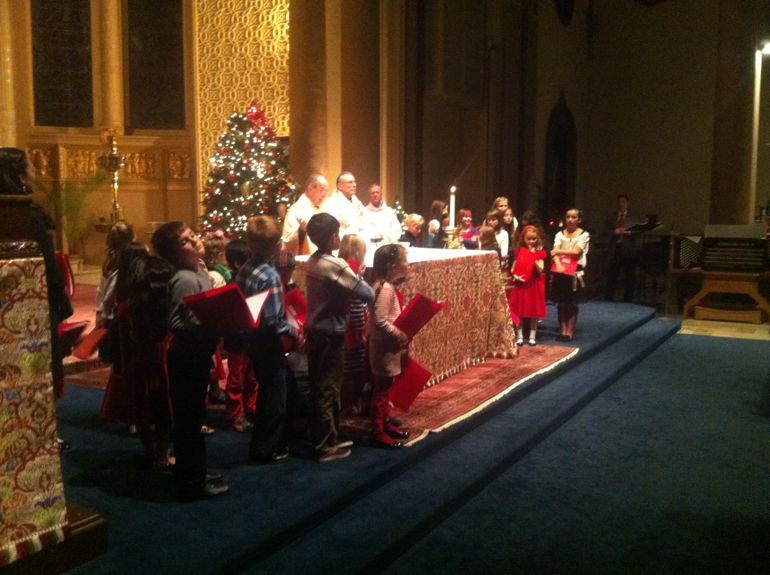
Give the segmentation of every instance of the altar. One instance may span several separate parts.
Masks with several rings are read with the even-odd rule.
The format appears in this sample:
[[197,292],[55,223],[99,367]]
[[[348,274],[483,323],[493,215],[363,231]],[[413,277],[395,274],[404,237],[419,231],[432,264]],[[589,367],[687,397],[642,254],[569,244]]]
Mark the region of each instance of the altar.
[[[434,374],[427,386],[435,384],[469,366],[483,362],[487,357],[514,358],[517,352],[514,329],[509,314],[507,300],[499,269],[497,253],[490,251],[468,250],[444,250],[421,248],[407,248],[407,258],[411,265],[409,279],[401,287],[405,304],[418,293],[438,301],[449,302],[415,338],[410,348],[412,356]],[[294,280],[304,292],[305,282],[303,267],[309,256],[298,256]],[[367,250],[367,267],[371,268],[374,250]]]

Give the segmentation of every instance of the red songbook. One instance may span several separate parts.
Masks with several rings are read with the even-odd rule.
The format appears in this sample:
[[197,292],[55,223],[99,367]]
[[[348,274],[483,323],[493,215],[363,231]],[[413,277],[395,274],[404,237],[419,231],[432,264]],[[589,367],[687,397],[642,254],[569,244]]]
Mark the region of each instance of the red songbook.
[[444,302],[437,302],[420,294],[416,294],[406,307],[402,311],[398,318],[395,320],[394,325],[402,331],[411,339],[445,306]]
[[65,357],[70,354],[73,348],[89,323],[89,321],[80,321],[78,322],[63,322],[59,324],[58,331],[59,341],[63,356]]
[[307,304],[300,290],[294,289],[285,294],[284,303],[286,313],[286,317],[289,324],[300,332],[306,322],[307,312]]
[[227,336],[250,330],[258,327],[262,308],[269,294],[269,289],[246,299],[237,284],[232,283],[222,287],[202,292],[184,297],[183,300],[202,325],[221,335]]
[[96,327],[85,335],[78,345],[73,350],[72,355],[79,359],[84,360],[89,358],[96,350],[101,342],[108,333],[108,329],[104,327]]
[[516,253],[516,257],[513,268],[512,274],[520,278],[522,282],[527,282],[532,275],[535,265],[536,260],[535,253],[528,249],[519,249]]
[[412,358],[408,358],[406,365],[402,369],[401,374],[395,376],[391,390],[390,398],[393,404],[403,410],[408,411],[415,399],[423,389],[432,376],[428,370]]
[[575,275],[577,271],[578,260],[575,257],[566,255],[562,255],[558,256],[555,256],[553,260],[551,270],[552,272],[561,273],[569,275]]

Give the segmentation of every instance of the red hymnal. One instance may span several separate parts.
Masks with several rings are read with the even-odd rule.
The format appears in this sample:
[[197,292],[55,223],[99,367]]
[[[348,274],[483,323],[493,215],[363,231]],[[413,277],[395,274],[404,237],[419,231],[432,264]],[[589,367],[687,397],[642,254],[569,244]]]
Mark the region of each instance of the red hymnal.
[[391,390],[390,398],[394,405],[407,412],[417,396],[423,389],[432,376],[430,372],[415,360],[409,357],[406,364],[402,369],[401,374],[395,376]]
[[395,320],[394,325],[402,331],[411,339],[443,308],[445,302],[437,302],[418,293],[402,311],[398,318]]
[[516,277],[513,279],[519,279],[523,282],[527,282],[531,276],[535,267],[535,253],[528,249],[521,249],[516,252],[516,257],[513,268],[512,273]]
[[287,322],[300,332],[306,322],[307,312],[307,304],[300,290],[295,288],[285,294],[284,300]]
[[262,308],[269,293],[269,289],[246,299],[237,284],[232,283],[222,287],[202,292],[184,297],[183,300],[202,325],[221,335],[232,335],[258,327]]
[[551,270],[552,272],[561,273],[569,275],[576,275],[578,262],[576,258],[566,255],[554,256]]
[[106,327],[96,327],[85,335],[78,345],[73,350],[72,355],[79,359],[83,360],[87,359],[92,355],[106,335],[109,333]]
[[89,321],[81,321],[77,322],[61,322],[58,327],[58,332],[60,347],[64,357],[70,354],[73,348],[89,323]]

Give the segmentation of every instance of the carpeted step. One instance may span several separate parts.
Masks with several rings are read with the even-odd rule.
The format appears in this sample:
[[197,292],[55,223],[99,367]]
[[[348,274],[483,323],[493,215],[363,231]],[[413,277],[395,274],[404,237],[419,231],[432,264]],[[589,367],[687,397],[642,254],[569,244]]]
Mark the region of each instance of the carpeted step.
[[445,575],[473,573],[642,573],[753,574],[769,572],[770,502],[766,464],[770,457],[767,433],[770,392],[770,360],[765,342],[676,334],[524,457],[388,566],[378,572],[400,575],[434,573]]
[[515,404],[497,413],[460,437],[435,440],[452,449],[435,449],[423,460],[416,462],[376,490],[341,510],[335,510],[333,520],[325,521],[292,542],[283,541],[284,547],[270,556],[265,546],[259,556],[244,557],[241,566],[256,561],[247,572],[260,573],[279,572],[378,572],[456,511],[616,380],[678,330],[679,322],[668,320],[655,320],[646,323],[606,349],[597,352],[591,360],[581,364]]
[[[496,434],[503,439],[501,447],[485,439],[496,453],[485,454],[486,446],[465,448],[465,439],[479,435],[512,405],[554,378],[559,373],[557,369],[527,382],[527,389],[505,397],[483,412],[406,450],[390,453],[357,445],[351,458],[326,465],[298,457],[286,465],[261,467],[246,464],[249,434],[220,430],[207,440],[209,466],[223,471],[232,490],[226,497],[185,505],[175,503],[170,478],[151,477],[135,460],[141,449],[138,439],[127,437],[124,428],[97,420],[103,391],[72,386],[57,406],[61,435],[72,442],[73,448],[62,456],[68,499],[100,509],[110,523],[110,546],[107,554],[80,569],[76,573],[153,572],[235,572],[280,556],[294,545],[310,541],[333,521],[336,529],[346,529],[335,520],[373,498],[394,488],[397,496],[404,498],[405,530],[413,529],[436,512],[436,506],[446,497],[448,501],[463,491],[461,482],[445,469],[446,450],[460,445],[459,463],[449,456],[452,465],[469,466],[466,486],[488,473],[502,454],[513,449],[511,426],[508,422]],[[627,304],[590,302],[581,307],[581,315],[575,343],[581,350],[572,367],[600,353],[603,347],[652,320],[655,310]],[[427,485],[443,486],[427,496],[428,506],[418,499],[410,503],[408,486],[423,473],[429,477]],[[538,340],[553,345],[556,323],[551,305],[548,319],[539,327]],[[393,514],[393,503],[375,511],[376,516]],[[386,538],[381,552],[394,542]],[[334,545],[342,556],[348,550]],[[444,474],[448,488],[443,492]],[[156,544],[146,546],[148,537]],[[307,572],[323,571],[314,567]],[[360,557],[351,564],[361,564]]]

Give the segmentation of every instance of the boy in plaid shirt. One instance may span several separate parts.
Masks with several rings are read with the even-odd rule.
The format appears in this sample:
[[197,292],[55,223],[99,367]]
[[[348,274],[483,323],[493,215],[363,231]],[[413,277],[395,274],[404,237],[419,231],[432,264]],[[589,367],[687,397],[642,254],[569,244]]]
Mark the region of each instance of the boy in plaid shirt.
[[269,289],[269,294],[262,309],[259,327],[247,335],[248,349],[259,383],[256,417],[250,447],[250,458],[259,463],[280,463],[288,460],[290,454],[288,449],[286,363],[282,337],[299,340],[298,333],[286,322],[283,292],[280,278],[271,261],[279,253],[281,229],[275,218],[267,216],[252,216],[247,223],[247,239],[251,252],[251,259],[240,269],[236,280],[246,298]]

